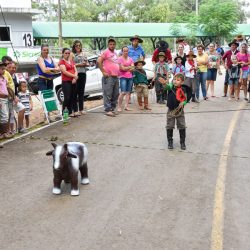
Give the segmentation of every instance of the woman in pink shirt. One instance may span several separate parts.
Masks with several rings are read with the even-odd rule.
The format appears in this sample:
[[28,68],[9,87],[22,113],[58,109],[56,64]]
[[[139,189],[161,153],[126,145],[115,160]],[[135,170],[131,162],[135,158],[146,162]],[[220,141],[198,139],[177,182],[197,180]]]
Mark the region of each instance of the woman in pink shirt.
[[133,76],[132,72],[134,67],[134,63],[133,61],[128,55],[129,48],[126,46],[125,45],[122,49],[122,55],[118,60],[120,71],[119,78],[120,76],[120,87],[121,91],[118,100],[118,110],[116,111],[121,112],[122,110],[122,104],[124,96],[126,96],[125,105],[125,106],[124,110],[129,111],[133,110],[128,107],[129,102],[133,84]]
[[250,54],[248,54],[248,48],[246,43],[242,43],[240,48],[240,52],[236,55],[238,62],[239,66],[240,64],[242,68],[242,76],[239,81],[238,86],[238,92],[242,88],[244,92],[244,100],[248,101],[247,96],[247,83],[248,73],[248,69],[250,62]]

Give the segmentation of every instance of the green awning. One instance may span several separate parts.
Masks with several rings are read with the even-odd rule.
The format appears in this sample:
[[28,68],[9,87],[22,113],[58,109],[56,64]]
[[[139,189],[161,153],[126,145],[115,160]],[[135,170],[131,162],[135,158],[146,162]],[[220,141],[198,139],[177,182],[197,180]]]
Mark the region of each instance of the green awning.
[[[113,36],[117,38],[125,38],[130,37],[136,34],[142,37],[170,37],[189,36],[190,32],[184,23],[180,24],[166,23],[124,23],[96,22],[63,22],[62,24],[63,38],[97,38]],[[58,22],[33,22],[33,34],[34,38],[58,38]],[[238,24],[238,30],[235,34],[250,35],[250,24]],[[196,36],[207,36],[200,30],[196,31]]]

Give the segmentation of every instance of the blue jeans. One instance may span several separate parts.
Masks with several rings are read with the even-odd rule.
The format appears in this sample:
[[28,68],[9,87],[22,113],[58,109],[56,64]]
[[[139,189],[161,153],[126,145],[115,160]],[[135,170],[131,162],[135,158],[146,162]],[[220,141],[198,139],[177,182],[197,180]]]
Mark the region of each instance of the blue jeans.
[[207,76],[207,72],[198,72],[197,75],[197,79],[196,94],[196,98],[199,99],[200,86],[201,84],[202,94],[204,98],[205,98],[207,94],[206,91],[206,84]]
[[128,93],[130,93],[132,90],[133,82],[133,78],[122,78],[124,77],[120,78],[120,86],[121,92]]
[[44,90],[53,89],[53,80],[49,80],[41,78],[38,78],[38,86],[40,91]]

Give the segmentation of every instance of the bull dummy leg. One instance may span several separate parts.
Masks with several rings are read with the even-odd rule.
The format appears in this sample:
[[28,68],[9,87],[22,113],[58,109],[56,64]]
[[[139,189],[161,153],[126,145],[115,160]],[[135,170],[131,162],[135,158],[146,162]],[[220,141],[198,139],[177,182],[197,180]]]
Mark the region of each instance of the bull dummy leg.
[[89,184],[88,171],[87,163],[83,164],[80,168],[81,176],[81,184],[85,185]]
[[61,187],[62,177],[60,171],[54,171],[54,180],[53,178],[54,186],[52,192],[54,194],[61,194]]
[[76,171],[72,170],[71,173],[71,195],[73,196],[77,196],[79,195],[78,182],[78,171]]

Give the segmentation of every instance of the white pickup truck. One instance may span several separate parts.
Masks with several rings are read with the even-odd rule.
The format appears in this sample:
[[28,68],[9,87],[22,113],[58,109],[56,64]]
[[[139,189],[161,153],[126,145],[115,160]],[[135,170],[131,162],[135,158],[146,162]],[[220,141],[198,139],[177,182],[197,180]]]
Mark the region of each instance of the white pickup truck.
[[[97,62],[98,56],[92,56],[88,58],[88,59],[90,66],[87,71],[87,79],[85,89],[85,96],[88,96],[92,94],[102,93],[102,74],[99,68],[98,67]],[[54,89],[57,95],[59,101],[62,103],[64,98],[62,89],[61,76],[60,76],[55,79],[54,80]],[[152,58],[146,58],[146,65],[144,66],[147,76],[149,83],[153,79],[154,75],[153,70],[153,65],[151,59]]]

